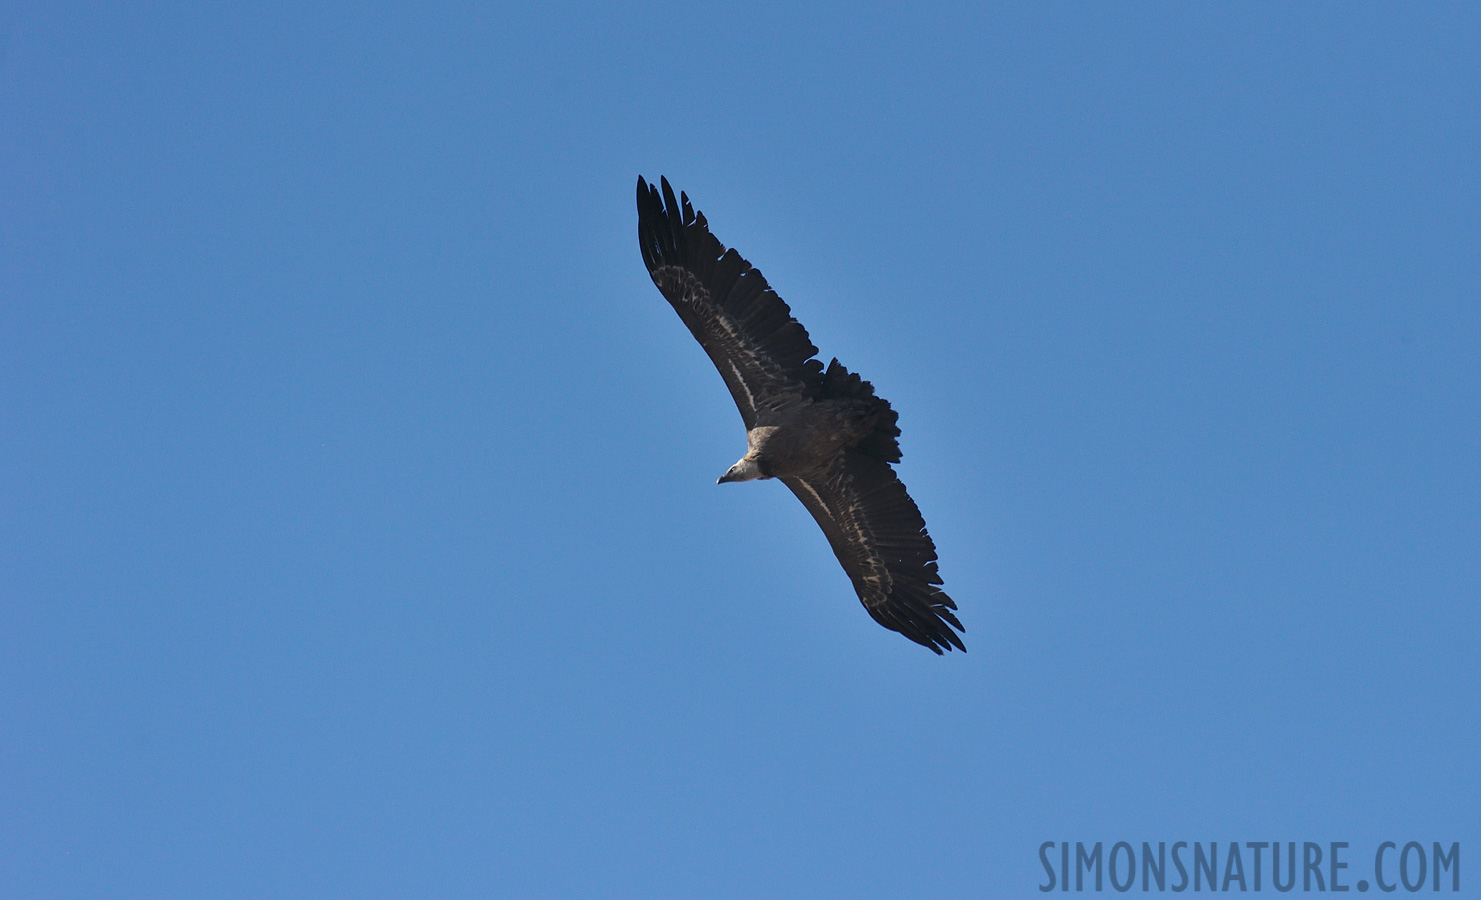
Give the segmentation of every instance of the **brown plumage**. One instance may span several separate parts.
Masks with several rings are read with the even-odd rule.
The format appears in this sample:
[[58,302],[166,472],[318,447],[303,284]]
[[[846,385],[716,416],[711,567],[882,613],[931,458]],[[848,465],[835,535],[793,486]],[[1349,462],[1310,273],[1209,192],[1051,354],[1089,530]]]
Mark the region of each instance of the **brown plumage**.
[[642,255],[653,281],[715,364],[739,409],[747,431],[748,451],[719,481],[778,478],[801,500],[823,531],[867,611],[877,622],[936,652],[963,647],[954,601],[941,589],[935,548],[919,511],[889,464],[899,462],[897,415],[869,384],[834,360],[824,369],[806,332],[758,270],[711,235],[706,220],[681,193],[677,199],[665,178],[655,187],[637,179],[638,231]]

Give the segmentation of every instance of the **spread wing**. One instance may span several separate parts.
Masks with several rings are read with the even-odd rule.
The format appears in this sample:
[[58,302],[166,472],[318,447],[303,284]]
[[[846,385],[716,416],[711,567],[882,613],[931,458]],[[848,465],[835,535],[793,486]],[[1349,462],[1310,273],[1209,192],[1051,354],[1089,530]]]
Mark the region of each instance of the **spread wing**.
[[725,248],[709,231],[703,213],[696,213],[683,193],[677,201],[668,181],[661,179],[661,188],[648,184],[640,177],[637,184],[638,232],[643,259],[654,282],[711,359],[731,392],[748,431],[768,412],[816,395],[823,381],[821,362],[813,358],[818,351],[801,325],[791,315],[788,305],[771,289],[762,274],[734,250]]
[[965,631],[953,612],[957,606],[940,587],[936,551],[918,508],[886,461],[857,449],[848,449],[824,466],[800,476],[784,476],[780,478],[803,503],[821,527],[867,611],[880,624],[940,654],[953,648],[966,650],[956,631]]

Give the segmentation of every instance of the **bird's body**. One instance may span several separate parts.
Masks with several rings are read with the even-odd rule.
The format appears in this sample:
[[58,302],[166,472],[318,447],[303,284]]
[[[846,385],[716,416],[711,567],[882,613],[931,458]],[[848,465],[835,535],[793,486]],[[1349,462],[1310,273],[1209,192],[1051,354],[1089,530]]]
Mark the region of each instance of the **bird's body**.
[[757,474],[750,477],[722,477],[720,482],[801,475],[825,465],[842,451],[866,438],[877,425],[868,408],[848,401],[803,399],[794,404],[759,418],[758,424],[747,431],[747,453],[736,466]]
[[866,609],[879,623],[937,652],[963,648],[954,602],[940,588],[935,549],[918,510],[889,465],[899,461],[897,415],[870,385],[833,360],[826,369],[813,357],[818,351],[758,270],[711,235],[703,215],[694,212],[686,196],[676,197],[665,179],[661,190],[638,178],[639,238],[644,260],[655,283],[708,354],[730,390],[747,430],[747,453],[718,480],[723,482],[778,478],[791,489],[818,522]]

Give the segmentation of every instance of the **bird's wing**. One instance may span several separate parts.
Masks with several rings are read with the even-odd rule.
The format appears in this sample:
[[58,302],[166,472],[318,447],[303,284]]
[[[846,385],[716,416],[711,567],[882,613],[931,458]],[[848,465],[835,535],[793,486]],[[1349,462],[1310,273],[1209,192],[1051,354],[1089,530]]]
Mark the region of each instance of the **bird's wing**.
[[823,379],[821,362],[813,358],[817,352],[802,325],[792,318],[788,305],[771,289],[762,274],[734,250],[725,248],[709,231],[703,214],[694,212],[686,195],[677,199],[665,178],[660,187],[649,185],[640,177],[637,184],[638,232],[643,259],[655,284],[712,360],[730,390],[748,431],[768,412],[816,395]]
[[878,457],[850,448],[824,466],[802,475],[780,478],[804,504],[821,527],[866,609],[877,622],[940,654],[943,650],[966,649],[955,631],[965,631],[954,614],[955,604],[940,587],[936,551],[918,508],[890,466]]

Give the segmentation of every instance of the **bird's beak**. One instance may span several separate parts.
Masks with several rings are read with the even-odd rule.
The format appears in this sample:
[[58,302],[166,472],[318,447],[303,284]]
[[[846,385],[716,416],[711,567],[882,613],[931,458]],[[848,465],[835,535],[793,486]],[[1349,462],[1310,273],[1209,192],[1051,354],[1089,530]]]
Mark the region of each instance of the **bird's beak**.
[[728,471],[719,478],[716,483],[721,484],[734,481],[735,480],[732,476],[731,471]]

